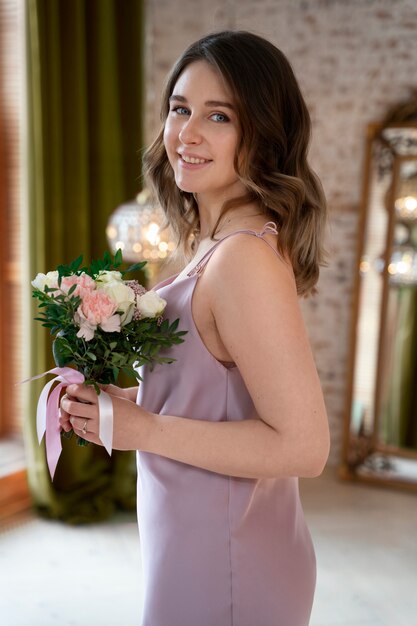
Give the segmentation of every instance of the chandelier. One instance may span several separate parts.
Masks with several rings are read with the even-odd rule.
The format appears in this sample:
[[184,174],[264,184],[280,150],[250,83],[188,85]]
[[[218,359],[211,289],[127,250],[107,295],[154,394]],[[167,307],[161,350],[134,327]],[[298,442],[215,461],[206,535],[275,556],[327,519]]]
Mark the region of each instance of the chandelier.
[[176,246],[169,228],[160,229],[165,217],[161,207],[153,201],[149,189],[143,189],[134,200],[124,203],[117,207],[110,217],[106,229],[106,233],[110,249],[114,254],[118,249],[122,250],[124,260],[128,262],[135,262],[146,261],[145,272],[150,287],[154,286],[162,262],[166,261],[171,253],[175,250]]

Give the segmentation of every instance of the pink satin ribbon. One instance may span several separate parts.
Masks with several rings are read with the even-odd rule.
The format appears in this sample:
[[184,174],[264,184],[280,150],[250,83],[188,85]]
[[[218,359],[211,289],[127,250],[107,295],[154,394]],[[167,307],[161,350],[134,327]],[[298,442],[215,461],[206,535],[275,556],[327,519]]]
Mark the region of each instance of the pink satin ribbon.
[[[38,440],[40,444],[45,432],[47,462],[50,474],[53,479],[60,454],[62,450],[61,435],[61,427],[59,423],[59,399],[61,391],[71,384],[82,384],[85,379],[83,374],[69,367],[58,368],[58,367],[21,382],[29,382],[40,378],[48,374],[56,374],[58,375],[45,385],[38,400],[36,421]],[[110,456],[112,451],[113,431],[113,407],[111,396],[102,390],[98,396],[99,420],[99,438]],[[59,383],[51,392],[51,387],[57,382]]]

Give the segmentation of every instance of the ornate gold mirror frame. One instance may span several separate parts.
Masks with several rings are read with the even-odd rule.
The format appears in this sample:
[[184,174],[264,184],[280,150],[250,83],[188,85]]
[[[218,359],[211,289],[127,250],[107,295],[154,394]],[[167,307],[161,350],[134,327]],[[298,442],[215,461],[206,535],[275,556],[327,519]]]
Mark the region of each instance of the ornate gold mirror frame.
[[417,490],[417,91],[412,100],[391,111],[383,123],[368,126],[362,205],[359,232],[356,281],[351,332],[351,344],[342,461],[339,471],[340,477]]

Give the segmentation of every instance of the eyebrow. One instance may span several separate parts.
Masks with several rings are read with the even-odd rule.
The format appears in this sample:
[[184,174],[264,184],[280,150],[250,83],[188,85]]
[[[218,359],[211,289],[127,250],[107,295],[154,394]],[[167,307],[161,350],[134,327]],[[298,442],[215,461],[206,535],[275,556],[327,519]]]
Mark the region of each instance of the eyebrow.
[[[232,104],[227,102],[216,100],[210,100],[203,103],[208,107],[215,107],[220,106],[228,108],[232,110],[234,110],[234,108]],[[184,103],[188,102],[186,98],[183,96],[174,94],[169,97],[169,102],[173,101],[174,100]]]

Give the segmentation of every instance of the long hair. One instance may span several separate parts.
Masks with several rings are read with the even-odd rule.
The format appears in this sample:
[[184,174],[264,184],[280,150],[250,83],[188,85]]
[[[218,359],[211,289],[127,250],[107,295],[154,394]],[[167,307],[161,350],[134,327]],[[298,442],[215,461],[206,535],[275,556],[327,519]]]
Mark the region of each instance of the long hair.
[[213,239],[221,218],[227,211],[245,202],[257,201],[264,215],[278,223],[279,232],[277,248],[290,259],[295,277],[298,294],[303,295],[314,293],[319,274],[319,266],[324,264],[323,242],[327,211],[325,198],[320,181],[308,165],[307,156],[311,133],[310,116],[291,66],[283,53],[270,42],[255,34],[245,31],[223,31],[208,35],[189,46],[176,63],[168,77],[162,99],[161,116],[162,128],[154,142],[145,152],[143,161],[145,178],[150,182],[166,215],[166,225],[170,225],[177,238],[178,248],[188,261],[192,256],[192,238],[199,230],[199,216],[197,203],[193,195],[178,188],[165,149],[163,140],[164,124],[169,112],[169,99],[182,72],[192,62],[204,60],[219,72],[234,95],[234,102],[240,127],[240,135],[233,166],[246,190],[245,195],[226,201],[221,208],[221,213],[210,235]]

